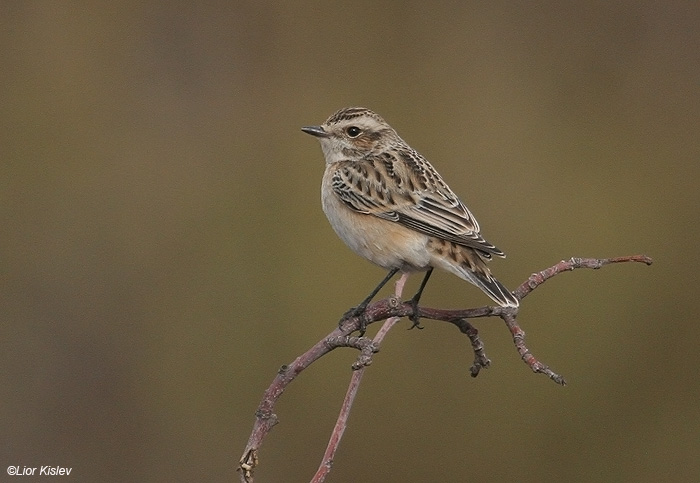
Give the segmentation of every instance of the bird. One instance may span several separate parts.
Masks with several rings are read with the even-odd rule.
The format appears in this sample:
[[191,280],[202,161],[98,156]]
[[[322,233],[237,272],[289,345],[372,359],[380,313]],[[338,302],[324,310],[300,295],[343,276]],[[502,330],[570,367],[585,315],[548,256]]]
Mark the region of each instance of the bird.
[[439,268],[475,285],[500,306],[518,308],[519,300],[492,275],[486,263],[494,256],[506,257],[502,251],[482,237],[477,220],[427,159],[408,145],[382,117],[369,109],[361,107],[346,107],[335,112],[321,125],[301,127],[301,131],[318,138],[325,160],[325,167],[321,187],[322,208],[334,231],[352,251],[388,271],[387,276],[359,305],[348,310],[340,320],[340,325],[350,317],[363,314],[371,300],[396,273],[426,272],[418,291],[411,300],[413,306],[412,327],[419,327],[418,302],[434,268]]

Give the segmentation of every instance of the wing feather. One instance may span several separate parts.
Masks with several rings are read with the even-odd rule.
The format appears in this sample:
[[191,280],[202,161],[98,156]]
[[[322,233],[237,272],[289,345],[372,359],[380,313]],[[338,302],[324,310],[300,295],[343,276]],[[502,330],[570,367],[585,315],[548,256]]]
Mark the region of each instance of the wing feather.
[[430,164],[415,151],[407,151],[394,154],[384,153],[379,156],[369,156],[358,162],[346,161],[340,162],[331,180],[335,194],[353,210],[398,223],[424,234],[476,249],[485,259],[493,255],[504,256],[503,252],[487,241],[480,235],[477,221],[461,200],[456,196]]

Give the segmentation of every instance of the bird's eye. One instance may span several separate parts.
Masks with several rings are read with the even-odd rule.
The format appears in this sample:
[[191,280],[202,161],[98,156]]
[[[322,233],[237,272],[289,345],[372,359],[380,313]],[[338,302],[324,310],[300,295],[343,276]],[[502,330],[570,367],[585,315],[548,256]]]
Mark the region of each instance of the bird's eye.
[[346,129],[346,133],[347,133],[349,137],[354,138],[360,135],[361,131],[361,129],[356,126],[351,126]]

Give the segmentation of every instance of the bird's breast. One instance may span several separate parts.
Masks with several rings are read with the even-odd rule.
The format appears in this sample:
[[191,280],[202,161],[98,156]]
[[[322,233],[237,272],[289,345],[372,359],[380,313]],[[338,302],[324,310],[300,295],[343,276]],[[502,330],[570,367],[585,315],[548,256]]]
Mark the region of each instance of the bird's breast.
[[379,218],[371,214],[358,213],[342,201],[334,192],[332,186],[333,167],[328,165],[322,184],[321,196],[323,210],[336,234],[357,254],[386,269],[399,268],[405,271],[424,270],[429,266],[430,256],[427,248],[429,237],[391,221]]

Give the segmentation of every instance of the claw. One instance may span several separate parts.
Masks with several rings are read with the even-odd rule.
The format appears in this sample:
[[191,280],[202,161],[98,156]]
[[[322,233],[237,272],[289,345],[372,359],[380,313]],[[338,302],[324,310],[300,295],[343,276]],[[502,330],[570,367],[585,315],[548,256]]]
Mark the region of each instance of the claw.
[[419,303],[422,293],[432,273],[433,269],[432,266],[427,272],[416,294],[412,298],[410,302],[412,306],[413,311],[412,315],[408,318],[412,321],[412,326],[408,329],[410,330],[414,328],[423,329],[424,327],[420,325],[420,320],[418,303]]
[[417,328],[421,331],[424,327],[420,325],[420,320],[418,302],[420,301],[414,296],[410,302],[413,309],[413,313],[409,317],[409,319],[412,323],[408,330]]
[[365,313],[367,305],[360,304],[359,306],[348,309],[343,315],[340,320],[338,324],[339,328],[342,328],[343,323],[352,318],[356,317],[360,317],[359,335],[361,338],[365,334],[367,326],[367,318],[363,316]]

